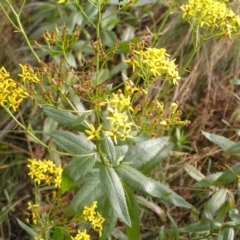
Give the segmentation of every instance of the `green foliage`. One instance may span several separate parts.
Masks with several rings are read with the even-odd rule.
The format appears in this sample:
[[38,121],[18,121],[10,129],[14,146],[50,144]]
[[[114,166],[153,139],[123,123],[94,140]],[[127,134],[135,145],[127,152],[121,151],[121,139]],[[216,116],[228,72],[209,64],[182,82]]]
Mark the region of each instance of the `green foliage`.
[[[25,60],[31,63],[35,61],[35,65],[20,65],[22,71],[17,85],[4,68],[0,69],[1,90],[0,97],[0,104],[19,127],[23,129],[35,142],[43,147],[47,157],[60,160],[63,167],[61,189],[55,194],[50,186],[38,186],[38,180],[34,179],[35,193],[35,204],[29,204],[28,209],[32,216],[31,228],[18,219],[19,225],[34,238],[47,240],[78,239],[78,234],[85,234],[87,221],[98,234],[99,239],[109,239],[113,236],[119,239],[141,239],[141,217],[139,213],[144,207],[158,210],[163,223],[167,222],[169,226],[159,226],[159,239],[179,239],[186,236],[196,239],[234,239],[235,233],[240,228],[240,216],[235,203],[235,197],[229,187],[237,182],[240,174],[240,166],[237,162],[227,170],[205,175],[193,165],[185,164],[183,168],[196,182],[193,186],[208,193],[205,199],[201,217],[191,204],[165,183],[148,176],[168,158],[174,146],[164,134],[164,130],[176,126],[174,135],[179,149],[189,149],[187,137],[178,126],[188,125],[190,121],[181,121],[177,103],[163,104],[171,85],[175,85],[205,41],[213,37],[238,35],[238,17],[228,16],[230,24],[218,19],[219,26],[214,33],[210,28],[208,19],[203,18],[197,19],[201,13],[190,15],[196,8],[192,0],[189,9],[187,4],[179,8],[179,1],[150,1],[146,0],[132,1],[63,1],[35,2],[25,5],[25,1],[16,9],[9,0],[0,3],[1,9],[17,32],[21,33],[31,54]],[[156,41],[175,7],[183,11],[183,15],[191,24],[191,32],[193,47],[190,52],[184,53],[187,57],[180,70],[165,48],[156,48],[162,43]],[[149,46],[134,34],[133,27],[149,12],[147,4],[163,4],[167,9],[166,14],[160,25],[154,31],[147,29],[153,41]],[[44,137],[38,135],[31,124],[25,126],[13,113],[27,96],[47,117],[42,128]],[[204,136],[222,148],[223,152],[239,155],[240,144],[218,135],[203,132]],[[29,8],[38,8],[37,13],[32,15],[32,20],[44,19],[42,26],[36,29],[29,37],[21,22],[22,14]],[[191,209],[196,221],[187,226],[178,226],[178,222],[171,214],[170,207]],[[163,82],[162,92],[151,98],[150,91],[157,82]],[[50,210],[42,209],[45,200],[50,206]],[[53,194],[52,198],[43,194],[47,189]],[[206,1],[198,2],[205,12],[204,4],[209,7]],[[117,224],[124,224],[123,232],[116,228]],[[135,9],[137,14],[141,13],[139,19],[131,15]],[[95,216],[93,204],[98,203],[98,211]],[[121,81],[115,83],[115,79],[123,75]],[[158,202],[162,207],[157,206],[151,199]],[[231,82],[238,85],[238,78]],[[76,226],[79,231],[74,231],[72,226]],[[213,17],[217,14],[211,8]],[[230,27],[233,19],[235,27]],[[7,90],[11,86],[11,95]],[[17,93],[17,99],[11,98]],[[68,200],[63,196],[72,196]],[[130,64],[132,71],[127,70]],[[223,3],[224,10],[228,10]],[[46,175],[41,178],[48,179]],[[120,21],[121,16],[125,21]]]

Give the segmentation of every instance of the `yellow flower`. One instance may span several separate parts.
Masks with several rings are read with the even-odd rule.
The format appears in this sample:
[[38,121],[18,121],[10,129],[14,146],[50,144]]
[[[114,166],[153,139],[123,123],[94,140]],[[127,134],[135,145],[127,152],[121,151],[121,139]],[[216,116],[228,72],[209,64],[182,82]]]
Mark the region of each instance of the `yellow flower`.
[[60,0],[56,3],[60,4],[64,3],[68,3],[70,1],[68,0]]
[[26,82],[36,82],[34,83],[40,82],[40,81],[36,73],[34,73],[33,69],[28,65],[23,65],[19,64],[21,68],[22,72],[23,73],[17,75],[21,77],[23,82],[25,83]]
[[90,236],[86,233],[86,231],[85,229],[82,233],[79,229],[78,232],[76,236],[75,237],[71,237],[72,240],[90,240]]
[[[154,77],[163,77],[171,83],[173,84],[177,84],[178,80],[180,79],[177,65],[175,65],[174,60],[170,61],[170,56],[166,53],[166,49],[164,48],[156,49],[158,48],[148,48],[145,50],[138,50],[140,51],[134,50],[134,54],[131,58],[131,60],[126,60],[124,61],[132,65],[132,67],[136,73],[140,76],[144,78],[145,77],[149,78],[153,76]],[[139,64],[135,64],[136,61]]]
[[55,187],[60,187],[61,185],[61,177],[63,169],[62,169],[60,165],[59,167],[54,164],[51,160],[42,160],[44,161],[33,159],[28,159],[29,163],[27,166],[29,168],[29,172],[28,174],[30,177],[32,179],[39,185],[44,182],[45,183],[49,185],[54,183]]
[[187,4],[181,6],[183,13],[182,17],[191,23],[193,18],[197,25],[204,27],[211,30],[216,30],[218,34],[231,38],[232,34],[239,32],[240,28],[240,17],[227,7],[225,3],[228,1],[204,0],[189,0]]
[[100,237],[101,237],[102,233],[102,225],[105,220],[100,213],[95,211],[95,210],[97,206],[97,202],[95,200],[91,205],[87,207],[87,206],[84,207],[83,216],[84,220],[90,222],[93,227],[94,230],[98,232]]
[[98,138],[99,140],[100,136],[99,134],[102,127],[102,125],[99,125],[99,126],[96,131],[95,126],[94,128],[93,124],[90,124],[88,127],[91,129],[89,130],[85,130],[85,132],[90,136],[86,139],[89,140],[94,138]]
[[12,79],[10,78],[10,74],[6,71],[4,67],[3,66],[0,70],[0,105],[1,105],[7,108],[11,108],[15,111],[16,111],[20,104],[22,102],[24,98],[28,97],[28,93],[18,84]]

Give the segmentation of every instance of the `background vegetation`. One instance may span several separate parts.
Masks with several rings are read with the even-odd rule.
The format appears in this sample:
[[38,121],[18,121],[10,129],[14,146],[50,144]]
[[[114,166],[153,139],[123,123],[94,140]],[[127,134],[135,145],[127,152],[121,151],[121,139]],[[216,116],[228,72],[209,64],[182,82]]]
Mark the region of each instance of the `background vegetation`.
[[[160,201],[150,198],[144,199],[139,196],[139,201],[142,206],[140,213],[141,223],[141,239],[161,239],[165,230],[165,239],[193,239],[191,234],[201,227],[210,232],[204,237],[195,235],[195,239],[215,239],[220,229],[203,221],[212,219],[212,223],[217,222],[223,223],[232,220],[236,225],[226,225],[219,227],[228,231],[235,230],[234,237],[240,236],[238,228],[240,223],[238,212],[229,212],[226,206],[232,202],[235,209],[239,208],[239,194],[237,177],[240,173],[238,165],[239,156],[237,143],[239,138],[239,75],[240,45],[239,37],[230,40],[226,38],[215,38],[207,41],[197,53],[191,64],[175,88],[171,88],[163,100],[167,105],[174,101],[179,101],[179,107],[183,112],[182,118],[191,120],[191,125],[187,127],[172,127],[168,132],[174,145],[172,153],[163,160],[149,175],[155,179],[167,184],[186,200],[194,206],[193,210],[165,206]],[[32,185],[27,175],[27,157],[41,158],[45,151],[20,129],[3,109],[0,109],[0,214],[0,239],[31,239],[28,235],[19,225],[16,219],[24,221],[27,202],[34,198]],[[106,32],[102,37],[105,46],[109,47],[118,39],[122,52],[126,46],[126,41],[130,39],[143,39],[150,47],[154,41],[156,47],[166,47],[167,51],[181,68],[188,57],[193,47],[190,25],[182,20],[179,6],[183,1],[175,0],[169,17],[159,33],[158,30],[168,13],[169,9],[163,1],[150,1],[140,1],[141,4],[123,9],[118,15],[113,15],[111,21],[103,24],[108,24]],[[90,40],[94,38],[94,31],[79,16],[70,5],[57,5],[56,1],[38,1],[32,0],[27,2],[21,18],[23,26],[32,40],[39,39],[43,31],[52,29],[52,25],[65,23],[70,30],[78,23],[83,29],[78,43],[73,49],[69,57],[72,65],[81,73],[91,70],[85,68],[84,61],[91,61],[93,54],[89,46]],[[1,26],[0,31],[1,36],[0,47],[0,66],[4,66],[13,76],[18,74],[19,63],[30,63],[34,66],[36,62],[27,49],[26,44],[21,35],[14,31],[6,16],[0,11]],[[16,119],[25,124],[30,123],[33,128],[38,130],[39,135],[45,129],[51,128],[50,122],[46,121],[46,116],[29,102],[25,100],[16,114]],[[112,71],[111,82],[115,84],[121,81],[121,60],[119,55],[114,59],[109,67]],[[120,6],[118,2],[111,0],[109,5],[102,11],[108,15]],[[235,178],[216,183],[213,182],[221,175],[213,175],[224,172],[230,175],[229,170]],[[120,222],[114,231],[112,239],[124,239],[119,230],[124,230]],[[228,4],[236,13],[240,13],[240,3],[236,0]],[[38,52],[44,61],[49,62],[58,56]],[[213,209],[209,218],[206,208],[214,206],[215,201],[221,201],[219,208]],[[159,85],[150,92],[154,98],[164,86]],[[187,229],[186,227],[203,220],[200,225]],[[95,14],[84,2],[90,17]],[[17,0],[12,3],[17,8],[21,5]],[[217,200],[212,198],[217,191],[219,195]],[[68,159],[58,158],[63,164]],[[206,180],[201,182],[206,176],[211,176]],[[158,33],[152,37],[151,33]]]

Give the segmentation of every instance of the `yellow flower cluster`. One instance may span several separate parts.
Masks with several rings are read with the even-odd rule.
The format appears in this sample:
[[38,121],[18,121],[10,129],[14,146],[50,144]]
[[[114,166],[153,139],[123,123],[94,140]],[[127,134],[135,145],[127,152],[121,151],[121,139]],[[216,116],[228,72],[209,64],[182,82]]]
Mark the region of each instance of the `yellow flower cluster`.
[[196,19],[197,24],[201,27],[208,27],[206,28],[217,30],[218,33],[222,35],[227,36],[231,38],[232,34],[239,32],[240,28],[240,19],[238,15],[234,13],[231,9],[228,8],[224,2],[228,1],[205,0],[189,0],[187,4],[181,6],[183,13],[183,18],[189,21]]
[[107,114],[108,114],[106,118],[107,119],[110,126],[110,131],[106,131],[107,135],[111,136],[114,140],[116,144],[117,138],[123,141],[127,138],[132,138],[132,136],[130,133],[134,124],[133,122],[129,120],[128,113],[129,111],[133,111],[133,109],[131,105],[131,95],[125,96],[120,89],[116,94],[114,92],[112,95],[106,102],[108,103]]
[[58,167],[50,160],[44,160],[28,159],[29,163],[27,166],[29,168],[29,172],[28,174],[30,177],[32,179],[39,185],[43,183],[45,183],[49,185],[52,184],[56,185],[54,186],[60,188],[61,184],[61,175],[63,170],[60,166]]
[[177,65],[175,64],[175,60],[170,60],[170,55],[167,54],[165,48],[159,48],[161,49],[153,48],[147,48],[146,50],[142,50],[136,51],[135,49],[134,53],[130,59],[127,59],[123,61],[130,64],[131,64],[133,69],[133,72],[135,72],[144,78],[157,77],[164,76],[169,82],[173,84],[177,84],[177,82],[180,78]]
[[98,232],[100,237],[101,237],[102,233],[102,225],[105,220],[100,213],[95,211],[95,210],[97,206],[97,202],[95,200],[90,206],[86,207],[86,206],[84,207],[83,216],[84,220],[90,222],[94,230]]
[[15,112],[24,98],[28,97],[28,93],[19,85],[18,86],[17,82],[10,78],[10,76],[9,72],[6,71],[4,67],[0,68],[0,105],[5,107],[8,108],[12,108]]
[[33,82],[35,83],[40,82],[40,81],[37,75],[34,71],[30,66],[31,65],[23,65],[19,64],[21,68],[22,72],[22,73],[17,75],[22,78],[22,80],[24,83],[29,82]]
[[78,232],[76,236],[75,237],[71,237],[72,240],[90,240],[90,236],[86,233],[86,231],[85,229],[82,233],[79,229]]

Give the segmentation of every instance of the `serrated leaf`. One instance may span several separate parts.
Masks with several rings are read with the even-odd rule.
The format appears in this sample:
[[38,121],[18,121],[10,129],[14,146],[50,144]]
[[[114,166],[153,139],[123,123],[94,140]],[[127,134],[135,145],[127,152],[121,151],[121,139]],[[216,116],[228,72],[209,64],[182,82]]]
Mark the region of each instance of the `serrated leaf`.
[[[69,189],[69,187],[73,184],[78,181],[87,173],[91,170],[97,160],[97,156],[96,154],[85,157],[76,157],[71,160],[63,169],[62,178],[65,183],[63,188],[63,183],[62,186],[62,191],[64,192]],[[70,183],[71,185],[67,185],[67,183]]]
[[108,238],[112,232],[117,222],[117,216],[112,207],[109,201],[107,200],[103,210],[101,213],[104,218],[105,216],[105,220],[102,227],[103,227],[102,236],[101,235],[100,240],[103,240],[108,239]]
[[44,112],[51,118],[57,122],[63,125],[72,129],[81,131],[85,129],[84,125],[82,124],[83,120],[87,118],[91,113],[89,111],[82,114],[80,117],[69,112],[66,112],[62,110],[55,108],[44,108]]
[[217,212],[220,207],[226,202],[227,194],[227,189],[218,189],[212,196],[208,202],[207,203],[206,207],[208,212],[209,212],[213,215]]
[[103,149],[106,154],[108,159],[111,163],[112,164],[114,165],[115,164],[117,159],[116,160],[117,156],[116,158],[116,152],[114,144],[110,136],[109,136],[103,131],[101,131],[102,136],[103,136],[101,141],[103,148]]
[[202,131],[202,134],[209,140],[217,145],[223,149],[223,151],[227,151],[227,149],[228,149],[236,143],[232,141],[227,138],[224,137],[219,135],[213,134],[211,134],[207,132]]
[[134,194],[134,193],[130,187],[125,186],[125,190],[127,202],[127,204],[132,225],[131,227],[127,226],[126,227],[126,234],[129,240],[130,239],[140,239],[140,226],[139,213],[139,209],[137,200]]
[[77,155],[82,155],[92,153],[94,150],[95,145],[90,141],[88,141],[84,135],[76,135],[70,132],[64,131],[56,131],[50,134],[50,136],[54,139],[58,146],[65,150],[66,152]]
[[205,177],[202,173],[193,166],[189,164],[186,164],[184,168],[187,173],[194,179],[197,181],[203,180]]
[[126,202],[125,195],[122,184],[117,174],[114,170],[113,168],[106,166],[101,166],[100,171],[100,177],[103,184],[104,185],[107,196],[114,210],[122,221],[129,226],[131,226],[131,222],[130,219]]
[[78,212],[83,211],[81,210],[85,207],[83,206],[88,206],[94,201],[98,200],[105,192],[99,177],[99,174],[95,173],[95,175],[89,178],[87,178],[84,184],[74,197],[71,202],[67,209],[66,215],[68,216],[73,215]]
[[187,202],[180,196],[168,187],[162,184],[161,183],[147,177],[135,169],[130,166],[126,165],[120,165],[122,166],[116,169],[116,170],[120,177],[124,179],[126,183],[135,189],[151,195],[151,196],[160,198],[175,205],[181,207],[190,208],[193,206]]
[[130,148],[129,149],[125,155],[123,159],[123,162],[128,162],[128,164],[135,168],[139,168],[140,167],[144,164],[151,160],[152,158],[156,156],[159,151],[168,143],[169,137],[164,137],[162,138],[152,139],[139,143],[138,143],[134,146]]
[[240,175],[240,163],[236,163],[235,165],[231,166],[231,168],[226,171],[213,183],[215,186],[219,186],[224,184],[228,184],[235,181],[236,180],[238,175]]
[[159,153],[153,158],[150,161],[143,165],[141,171],[144,175],[148,175],[152,170],[168,157],[174,146],[174,144],[173,143],[169,143],[162,149],[161,149]]

